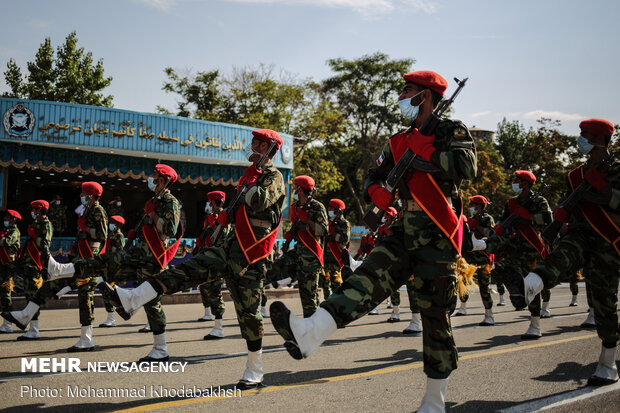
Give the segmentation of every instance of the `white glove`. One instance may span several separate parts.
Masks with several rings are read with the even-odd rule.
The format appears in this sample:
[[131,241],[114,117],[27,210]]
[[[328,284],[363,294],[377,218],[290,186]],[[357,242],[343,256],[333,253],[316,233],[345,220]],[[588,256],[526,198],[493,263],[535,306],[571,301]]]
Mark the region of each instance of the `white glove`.
[[475,235],[473,233],[472,235],[472,244],[473,246],[472,251],[479,251],[484,250],[488,247],[487,246],[486,242],[482,239],[477,239]]

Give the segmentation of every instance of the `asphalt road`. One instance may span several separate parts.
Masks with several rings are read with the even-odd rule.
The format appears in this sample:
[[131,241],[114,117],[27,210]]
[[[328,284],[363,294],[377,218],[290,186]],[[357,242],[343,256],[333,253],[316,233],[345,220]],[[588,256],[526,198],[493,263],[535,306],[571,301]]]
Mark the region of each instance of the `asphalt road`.
[[[424,393],[426,379],[422,364],[422,338],[402,335],[411,315],[408,309],[406,292],[402,291],[401,323],[386,324],[390,311],[382,303],[379,316],[368,316],[337,332],[309,359],[297,361],[289,357],[268,318],[265,325],[264,352],[265,388],[234,393],[234,384],[240,379],[245,367],[246,349],[236,324],[232,303],[228,302],[224,325],[225,339],[207,342],[202,339],[214,322],[199,323],[194,321],[204,313],[198,303],[165,306],[168,322],[167,339],[172,362],[186,363],[183,372],[87,372],[88,362],[132,362],[147,354],[152,345],[152,335],[136,332],[146,320],[144,312],[112,329],[95,328],[96,352],[67,354],[65,350],[77,341],[79,334],[77,309],[43,311],[40,318],[41,340],[34,342],[16,342],[17,333],[0,335],[0,407],[5,411],[32,411],[45,410],[62,412],[131,411],[237,411],[270,412],[333,411],[346,412],[375,411],[411,412],[416,410]],[[550,411],[619,412],[620,384],[596,389],[586,386],[587,378],[594,372],[600,349],[600,341],[593,330],[583,330],[578,326],[585,320],[587,308],[584,286],[580,286],[579,306],[569,308],[570,292],[565,284],[552,290],[551,306],[552,318],[542,320],[543,338],[535,341],[522,341],[520,336],[529,326],[529,312],[515,312],[511,306],[494,307],[496,326],[478,327],[484,312],[478,292],[470,296],[467,316],[453,317],[453,328],[460,356],[458,369],[449,377],[446,410],[453,412],[527,412],[545,409]],[[21,372],[22,360],[45,357],[60,358],[79,357],[82,372],[52,373]],[[179,389],[218,390],[219,397],[178,398]],[[135,395],[101,395],[111,389],[134,391]],[[286,299],[286,303],[299,314],[301,307],[298,299]],[[96,326],[105,319],[105,309],[96,308]]]

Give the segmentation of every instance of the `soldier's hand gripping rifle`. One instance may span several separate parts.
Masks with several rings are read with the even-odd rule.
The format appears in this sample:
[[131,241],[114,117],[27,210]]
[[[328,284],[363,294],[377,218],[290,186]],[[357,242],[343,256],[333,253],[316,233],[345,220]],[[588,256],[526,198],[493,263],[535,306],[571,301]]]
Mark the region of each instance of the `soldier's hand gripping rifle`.
[[[129,249],[137,236],[138,233],[143,225],[147,220],[149,216],[145,211],[133,229],[128,232],[128,239],[125,245],[124,249]],[[151,198],[151,201],[155,201],[159,202],[163,196],[170,182],[170,178],[166,178],[166,182],[162,188]]]
[[[429,173],[438,172],[439,168],[418,156],[409,148],[389,173],[386,182],[385,189],[394,194],[398,184],[405,174],[407,172],[413,169]],[[432,135],[443,118],[442,117],[452,104],[457,96],[463,88],[468,78],[461,80],[454,78],[457,83],[458,87],[449,99],[443,100],[426,120],[419,130],[423,135],[428,136]],[[371,207],[362,218],[364,222],[373,232],[376,231],[383,215],[384,211],[373,203]]]
[[[237,208],[243,201],[248,190],[248,184],[245,179],[242,186],[237,192],[228,206],[224,211],[232,222],[234,218],[234,214]],[[256,169],[261,170],[265,162],[267,162],[272,151],[276,144],[275,140],[271,140],[267,150],[260,158],[256,164]],[[211,245],[216,245],[223,231],[224,227],[218,222],[217,226],[210,238]]]
[[[511,213],[507,218],[497,224],[497,226],[501,226],[505,231],[509,235],[515,232],[516,228],[516,224],[520,222],[527,224],[523,218],[517,213]],[[543,189],[537,193],[539,194],[537,195],[545,197],[550,188],[551,188],[549,184],[544,184]],[[525,204],[529,205],[530,201]]]
[[[576,189],[569,194],[567,198],[560,204],[558,208],[564,208],[570,215],[574,212],[585,198],[586,193],[594,187],[585,178]],[[542,238],[552,246],[564,224],[562,221],[554,221],[546,227],[542,233]],[[618,153],[616,152],[602,162],[598,170],[607,170],[613,163]]]
[[[290,245],[292,241],[296,236],[299,229],[306,229],[308,228],[301,228],[303,225],[308,226],[299,219],[297,219],[288,232],[291,234],[291,239],[287,239],[284,244],[282,250],[284,254],[290,249]],[[304,210],[308,207],[310,202],[312,198],[313,191],[311,191],[306,201],[303,206],[299,209]]]

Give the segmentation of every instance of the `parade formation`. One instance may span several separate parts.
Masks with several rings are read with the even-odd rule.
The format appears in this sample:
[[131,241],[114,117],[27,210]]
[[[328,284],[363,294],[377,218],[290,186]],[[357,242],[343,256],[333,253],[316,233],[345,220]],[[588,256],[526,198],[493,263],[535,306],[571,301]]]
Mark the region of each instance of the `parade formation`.
[[[103,295],[107,318],[99,327],[112,328],[144,307],[154,346],[139,362],[162,362],[171,359],[166,340],[166,317],[161,297],[198,287],[205,312],[197,321],[215,323],[203,340],[224,340],[224,288],[230,293],[247,356],[244,366],[239,365],[238,389],[245,390],[269,386],[264,370],[263,340],[267,315],[292,359],[301,360],[319,351],[322,344],[338,330],[373,312],[388,298],[392,307],[385,329],[400,321],[401,287],[405,285],[412,317],[402,334],[422,337],[422,358],[427,387],[418,412],[444,412],[449,378],[458,365],[459,358],[450,317],[467,315],[468,294],[459,292],[473,274],[485,310],[479,324],[486,331],[496,329],[491,284],[506,288],[515,310],[528,310],[530,323],[521,340],[538,340],[544,335],[544,319],[551,316],[550,296],[564,275],[572,280],[573,304],[577,305],[577,279],[585,278],[589,314],[582,328],[595,327],[602,344],[598,364],[587,380],[592,387],[618,383],[616,359],[620,331],[618,320],[618,284],[620,280],[620,163],[609,149],[615,126],[604,119],[585,119],[579,125],[578,151],[588,160],[568,174],[565,200],[558,206],[548,205],[546,189],[537,184],[538,177],[529,170],[515,170],[512,179],[513,196],[505,203],[501,215],[494,217],[487,212],[494,194],[476,194],[466,199],[461,192],[462,183],[475,179],[479,168],[475,141],[464,123],[443,116],[467,79],[451,97],[446,96],[448,81],[433,71],[421,70],[403,74],[404,85],[397,102],[409,127],[391,137],[365,178],[364,200],[370,205],[364,218],[367,231],[357,252],[351,248],[351,223],[346,219],[347,205],[340,199],[317,199],[315,178],[303,174],[292,178],[292,202],[289,209],[290,227],[284,231],[283,215],[288,183],[273,162],[284,141],[277,131],[256,128],[244,151],[248,165],[232,198],[221,191],[206,191],[205,218],[191,258],[178,265],[170,265],[182,239],[181,202],[171,193],[179,174],[170,166],[159,162],[146,181],[152,194],[135,229],[124,228],[123,198],[115,197],[106,210],[99,201],[106,186],[94,181],[82,181],[77,235],[68,262],[60,262],[49,251],[53,236],[66,231],[63,198],[30,200],[30,210],[6,210],[0,238],[0,304],[3,320],[0,333],[19,334],[16,340],[40,340],[39,315],[45,302],[77,289],[80,338],[67,352],[87,352],[95,349],[94,296],[97,290]],[[265,288],[296,281],[303,314],[295,314],[282,301],[272,301],[267,314]],[[26,306],[17,310],[11,301],[15,278],[22,278]],[[285,241],[281,256],[275,257],[279,232]],[[20,246],[20,228],[26,230],[27,242]],[[134,280],[135,288],[121,287]],[[504,305],[503,293],[496,305]]]

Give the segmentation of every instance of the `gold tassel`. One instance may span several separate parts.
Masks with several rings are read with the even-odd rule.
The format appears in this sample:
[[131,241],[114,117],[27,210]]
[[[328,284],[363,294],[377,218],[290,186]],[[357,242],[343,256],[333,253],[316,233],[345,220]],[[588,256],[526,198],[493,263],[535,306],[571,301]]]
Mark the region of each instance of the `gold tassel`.
[[341,275],[341,270],[340,272],[339,270],[335,272],[333,276],[334,281],[339,284],[342,284],[343,282]]
[[33,281],[36,288],[39,289],[42,287],[43,283],[43,277],[39,277],[37,278],[33,278]]
[[457,261],[457,270],[456,268],[457,276],[457,285],[459,297],[462,299],[466,296],[469,295],[469,291],[468,287],[476,285],[473,279],[475,273],[479,267],[474,265],[469,264],[462,256]]
[[14,282],[12,276],[8,281],[4,282],[1,286],[4,288],[9,289],[7,290],[11,293],[15,292],[14,289]]
[[90,281],[92,277],[87,277],[89,278],[77,278],[76,283],[77,286],[79,287],[90,282]]

